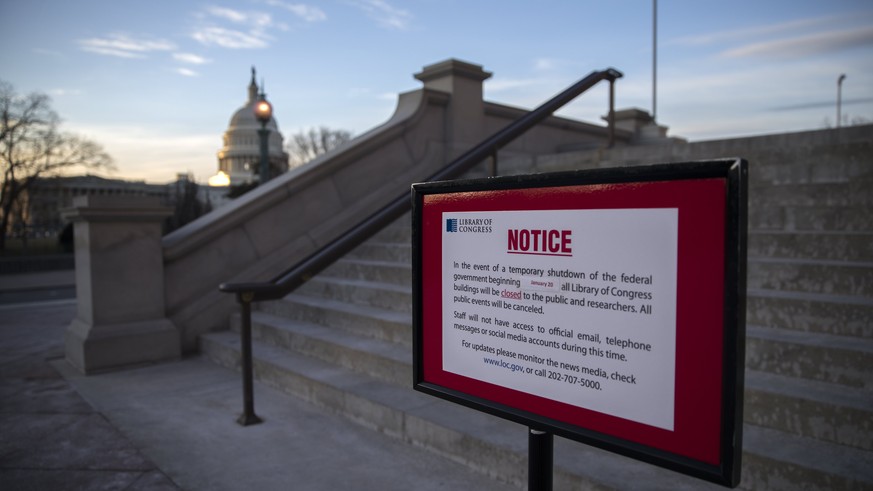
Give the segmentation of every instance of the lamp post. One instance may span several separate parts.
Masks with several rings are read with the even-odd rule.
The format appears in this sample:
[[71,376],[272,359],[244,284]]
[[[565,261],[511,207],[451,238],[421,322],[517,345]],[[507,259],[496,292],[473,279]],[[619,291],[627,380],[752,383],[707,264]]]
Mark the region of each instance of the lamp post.
[[841,125],[841,90],[842,84],[846,77],[846,74],[842,74],[838,77],[837,84],[837,122],[836,126],[838,129]]
[[259,176],[260,184],[264,184],[270,179],[270,175],[268,151],[268,144],[269,130],[267,126],[272,116],[272,106],[266,99],[263,91],[259,94],[259,98],[255,105],[254,112],[256,119],[261,123],[261,127],[258,131],[260,142],[260,155]]

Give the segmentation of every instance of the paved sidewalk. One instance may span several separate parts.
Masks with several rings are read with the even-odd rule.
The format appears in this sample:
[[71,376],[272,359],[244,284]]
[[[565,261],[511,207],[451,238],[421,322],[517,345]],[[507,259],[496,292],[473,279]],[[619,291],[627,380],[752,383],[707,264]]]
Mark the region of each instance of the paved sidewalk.
[[78,394],[74,388],[49,364],[53,360],[61,360],[63,356],[63,334],[73,315],[76,306],[71,300],[0,306],[0,436],[0,489],[7,490],[174,490],[179,488],[149,460],[99,412]]
[[55,271],[49,271],[33,273],[15,274],[8,274],[0,275],[0,292],[4,292],[61,287],[75,287],[75,270],[57,270]]
[[293,397],[261,385],[255,384],[256,411],[266,422],[244,428],[234,423],[242,405],[240,375],[194,356],[181,361],[83,377],[63,361],[63,334],[76,309],[72,300],[0,306],[0,490],[24,490],[259,490],[504,490],[515,489],[479,475],[458,464],[325,413]]
[[14,304],[44,300],[62,300],[75,298],[75,270],[58,270],[42,272],[19,274],[0,274],[0,305]]

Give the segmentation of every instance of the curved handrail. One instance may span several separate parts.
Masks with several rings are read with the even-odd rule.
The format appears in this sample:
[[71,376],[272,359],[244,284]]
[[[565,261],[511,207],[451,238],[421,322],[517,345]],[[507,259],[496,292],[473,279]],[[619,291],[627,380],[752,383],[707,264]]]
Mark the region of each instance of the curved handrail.
[[[411,202],[407,191],[336,239],[311,254],[289,269],[269,281],[255,282],[222,283],[218,289],[223,292],[236,294],[241,302],[245,303],[282,298],[381,229],[411,209]],[[430,176],[425,181],[447,180],[457,178],[479,163],[496,154],[498,150],[601,81],[608,80],[612,86],[616,79],[622,77],[622,73],[612,67],[605,70],[593,72],[540,106],[492,135],[473,148],[457,158],[441,170]],[[610,94],[610,135],[613,130],[613,93],[611,89]]]

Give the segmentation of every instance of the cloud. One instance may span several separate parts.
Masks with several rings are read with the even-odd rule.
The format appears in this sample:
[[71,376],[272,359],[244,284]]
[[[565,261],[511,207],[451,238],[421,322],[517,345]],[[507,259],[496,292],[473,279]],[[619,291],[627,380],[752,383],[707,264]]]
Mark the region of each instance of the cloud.
[[214,45],[226,48],[239,49],[266,48],[268,45],[268,38],[263,34],[255,32],[246,33],[241,31],[212,26],[199,29],[192,34],[193,38],[202,44],[209,46]]
[[189,53],[184,53],[178,52],[173,54],[173,58],[178,61],[184,63],[199,65],[211,63],[212,60],[203,57],[195,54]]
[[370,18],[374,20],[383,27],[392,29],[403,30],[408,29],[413,16],[410,12],[392,6],[387,2],[383,0],[353,0],[351,4],[367,13]]
[[146,58],[147,53],[155,51],[170,51],[176,48],[174,44],[165,40],[150,40],[134,39],[124,34],[112,34],[105,38],[94,38],[79,40],[78,42],[82,50],[99,54],[124,58]]
[[803,36],[784,39],[779,39],[749,44],[722,52],[722,56],[730,58],[763,57],[770,58],[793,58],[815,54],[821,54],[839,51],[856,47],[873,45],[873,27],[866,26],[860,28],[829,31],[816,33]]
[[263,12],[244,12],[227,8],[219,7],[208,7],[207,12],[213,16],[222,19],[228,20],[235,24],[240,24],[248,26],[254,30],[261,30],[274,26],[271,14]]
[[749,39],[751,37],[756,37],[773,35],[787,31],[799,29],[807,29],[813,26],[825,23],[835,19],[832,15],[828,17],[812,18],[794,20],[775,24],[771,24],[748,27],[725,31],[710,32],[700,35],[677,38],[667,42],[666,45],[685,45],[690,46],[707,45],[724,42]]
[[303,20],[310,23],[324,21],[328,18],[324,11],[314,6],[303,4],[298,4],[288,3],[281,0],[266,0],[266,4],[271,6],[283,8],[289,11]]
[[485,81],[484,88],[490,92],[497,92],[525,87],[529,87],[539,85],[543,83],[543,80],[535,79],[518,79],[496,78]]
[[[209,6],[199,13],[198,17],[204,20],[203,24],[192,32],[191,37],[202,44],[208,46],[216,46],[233,49],[251,49],[268,48],[272,39],[268,31],[275,29],[286,31],[290,28],[286,23],[276,22],[270,13],[258,11],[245,11],[217,6]],[[315,22],[327,20],[327,15],[320,9],[311,5],[288,3],[281,0],[263,0],[264,4],[285,9],[307,22]]]
[[191,77],[195,77],[199,76],[199,73],[195,71],[188,68],[182,67],[180,67],[176,69],[177,73],[178,73],[184,76]]
[[213,16],[225,19],[235,23],[245,23],[249,18],[248,14],[232,9],[221,7],[212,6],[207,8],[207,12]]
[[558,60],[550,58],[539,58],[534,61],[534,69],[540,71],[545,71],[554,69],[562,63]]
[[59,88],[55,89],[52,89],[48,91],[51,96],[56,97],[62,97],[66,96],[79,95],[83,94],[83,91],[79,89],[70,89]]
[[[204,45],[213,45],[233,49],[255,49],[268,47],[271,39],[267,32],[271,28],[282,29],[286,26],[276,24],[270,14],[256,11],[248,12],[222,7],[210,6],[199,17],[209,19],[206,23],[193,31],[191,37]],[[228,21],[231,26],[227,26]]]
[[[768,109],[771,111],[789,111],[835,107],[835,101],[819,101],[817,102],[804,103],[772,107]],[[841,101],[844,106],[869,103],[873,102],[873,98],[860,98],[848,99]]]

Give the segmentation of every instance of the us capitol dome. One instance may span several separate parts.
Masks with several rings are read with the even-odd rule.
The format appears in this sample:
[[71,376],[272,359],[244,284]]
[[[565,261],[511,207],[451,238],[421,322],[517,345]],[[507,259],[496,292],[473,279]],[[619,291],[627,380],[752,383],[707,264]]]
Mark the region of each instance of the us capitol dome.
[[[228,128],[223,137],[223,148],[218,152],[219,170],[217,175],[210,178],[210,185],[238,185],[257,181],[259,176],[260,144],[258,131],[262,124],[255,118],[254,109],[259,97],[259,89],[255,77],[255,68],[252,66],[252,76],[248,91],[248,101],[231,116]],[[269,130],[268,145],[268,154],[272,176],[286,172],[288,168],[288,155],[283,149],[283,138],[279,130],[275,117],[272,117],[265,127]]]

